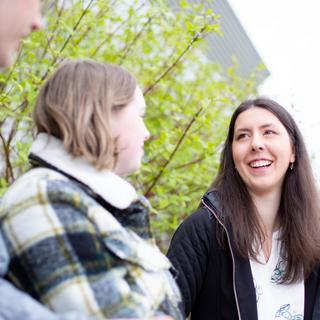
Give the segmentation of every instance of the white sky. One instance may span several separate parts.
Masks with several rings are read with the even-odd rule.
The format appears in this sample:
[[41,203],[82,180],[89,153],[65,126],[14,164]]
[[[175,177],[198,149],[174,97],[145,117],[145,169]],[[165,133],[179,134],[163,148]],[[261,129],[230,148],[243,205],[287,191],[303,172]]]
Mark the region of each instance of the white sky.
[[[229,0],[229,2],[270,72],[271,75],[260,88],[260,93],[275,99],[288,109],[294,116],[304,136],[310,154],[313,158],[312,162],[319,184],[320,182],[320,56],[320,0]],[[290,109],[294,105],[294,110]]]

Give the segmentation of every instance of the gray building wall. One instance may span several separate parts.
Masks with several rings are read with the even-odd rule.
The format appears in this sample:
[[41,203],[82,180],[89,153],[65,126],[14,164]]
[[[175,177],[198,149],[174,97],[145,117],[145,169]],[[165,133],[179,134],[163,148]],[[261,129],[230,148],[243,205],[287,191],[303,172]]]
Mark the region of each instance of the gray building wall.
[[[252,43],[246,32],[229,4],[227,0],[189,0],[190,2],[197,3],[203,3],[208,8],[212,8],[215,14],[219,15],[219,22],[223,37],[216,34],[211,34],[207,36],[208,46],[204,53],[210,60],[219,63],[223,68],[227,68],[231,66],[233,57],[237,58],[239,65],[239,72],[241,76],[246,77],[252,72],[256,70],[259,65],[263,63],[262,59]],[[266,68],[258,79],[260,83],[271,74]],[[180,2],[177,0],[170,0],[171,5],[178,6]]]

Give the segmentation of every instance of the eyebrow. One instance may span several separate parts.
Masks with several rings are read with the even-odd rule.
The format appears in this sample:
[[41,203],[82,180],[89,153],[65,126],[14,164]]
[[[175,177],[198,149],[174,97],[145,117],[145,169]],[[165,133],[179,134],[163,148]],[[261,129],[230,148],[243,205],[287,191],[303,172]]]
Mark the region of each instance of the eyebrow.
[[[272,123],[267,123],[262,125],[258,128],[261,129],[263,129],[271,127],[274,127],[274,124]],[[239,127],[241,128],[239,128],[235,131],[249,131],[251,130],[245,127],[243,128]]]
[[[259,127],[259,129],[264,129],[269,127],[273,127],[275,125],[272,123],[266,123],[268,124],[264,124]],[[239,128],[236,130],[234,131],[237,132],[247,132],[251,131],[251,130],[245,127],[243,128],[239,127],[241,128]]]

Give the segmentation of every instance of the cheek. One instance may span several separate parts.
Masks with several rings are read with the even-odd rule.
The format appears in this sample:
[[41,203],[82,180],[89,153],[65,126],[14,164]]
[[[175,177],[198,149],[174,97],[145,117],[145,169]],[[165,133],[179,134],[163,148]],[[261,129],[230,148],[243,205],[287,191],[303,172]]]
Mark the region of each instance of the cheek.
[[243,148],[240,146],[234,146],[232,149],[232,154],[233,160],[235,164],[235,165],[241,161],[243,157],[243,152],[244,154]]
[[125,131],[127,132],[123,132],[119,135],[118,136],[116,140],[116,147],[119,152],[129,152],[137,147],[135,142],[134,135],[129,131]]
[[120,134],[116,136],[115,141],[115,145],[117,150],[119,151],[123,149],[124,149],[124,148],[127,143],[126,140],[127,142],[126,136],[124,134]]
[[291,144],[287,141],[283,141],[283,142],[278,144],[275,146],[273,146],[272,151],[275,155],[279,155],[283,158],[282,159],[290,160],[291,159],[293,154],[293,150]]

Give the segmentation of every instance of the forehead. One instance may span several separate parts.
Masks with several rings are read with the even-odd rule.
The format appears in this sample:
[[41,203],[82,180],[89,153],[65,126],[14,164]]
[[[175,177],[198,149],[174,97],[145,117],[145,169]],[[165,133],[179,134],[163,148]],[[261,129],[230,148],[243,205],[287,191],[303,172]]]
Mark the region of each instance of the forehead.
[[243,112],[237,117],[234,130],[244,129],[248,129],[256,127],[260,127],[268,125],[280,127],[284,129],[285,129],[284,125],[281,122],[273,113],[263,108],[257,107],[253,107]]
[[31,7],[39,7],[42,1],[44,0],[0,0],[0,4],[4,4],[7,6],[11,6],[17,8],[17,6],[22,5],[26,8]]
[[6,14],[11,15],[16,15],[16,16],[21,18],[22,19],[30,19],[30,15],[33,17],[41,12],[41,0],[0,0],[0,6],[1,8],[0,15]]

